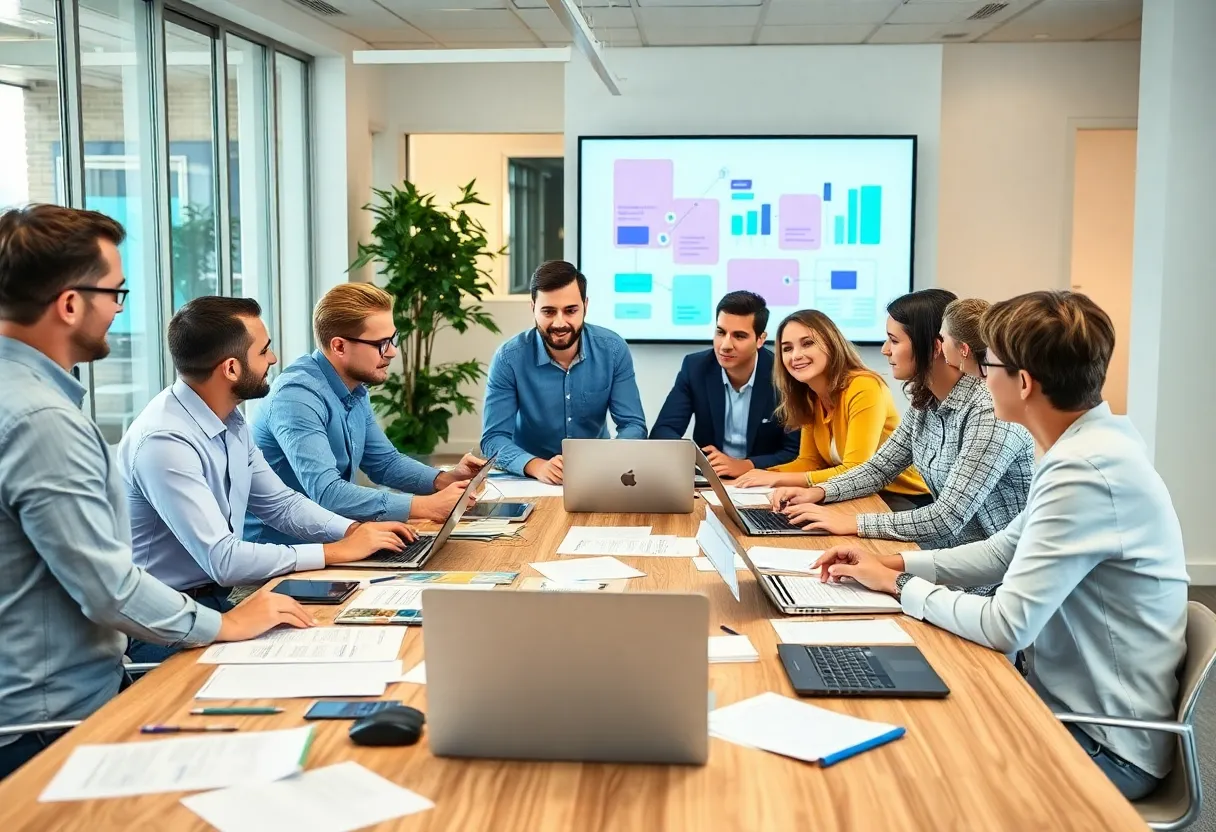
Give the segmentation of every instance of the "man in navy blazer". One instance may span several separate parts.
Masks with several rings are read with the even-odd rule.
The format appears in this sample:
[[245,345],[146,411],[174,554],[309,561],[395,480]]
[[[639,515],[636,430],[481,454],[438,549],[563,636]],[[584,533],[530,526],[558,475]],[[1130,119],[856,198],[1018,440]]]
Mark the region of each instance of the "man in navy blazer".
[[764,345],[769,314],[764,298],[747,290],[725,294],[717,306],[713,348],[687,355],[649,436],[653,439],[682,439],[691,419],[695,419],[692,439],[703,449],[716,474],[733,479],[754,468],[767,468],[793,460],[798,456],[800,436],[798,431],[787,432],[775,417],[776,393],[772,382],[774,355]]

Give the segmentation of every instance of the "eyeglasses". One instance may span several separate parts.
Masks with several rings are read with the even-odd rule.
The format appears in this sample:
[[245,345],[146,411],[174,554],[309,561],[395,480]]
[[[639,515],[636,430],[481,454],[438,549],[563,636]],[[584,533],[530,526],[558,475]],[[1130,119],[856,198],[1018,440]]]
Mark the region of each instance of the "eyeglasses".
[[988,368],[1001,368],[1014,373],[1018,368],[1013,365],[995,362],[977,362],[979,373],[981,378],[988,378]]
[[[69,291],[88,292],[108,294],[113,295],[117,305],[123,306],[131,290],[126,288],[111,288],[92,286],[69,286],[57,293],[56,298],[63,293]],[[55,298],[52,298],[48,303],[54,302]]]
[[377,348],[381,357],[383,357],[391,345],[394,348],[398,347],[400,342],[399,332],[395,331],[392,335],[384,339],[370,340],[344,336],[345,340],[372,346]]

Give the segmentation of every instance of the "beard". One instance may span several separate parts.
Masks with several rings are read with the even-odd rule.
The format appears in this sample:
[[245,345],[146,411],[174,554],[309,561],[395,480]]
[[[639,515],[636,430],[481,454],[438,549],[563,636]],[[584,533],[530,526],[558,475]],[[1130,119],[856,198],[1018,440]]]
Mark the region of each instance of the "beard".
[[347,369],[346,372],[352,379],[359,383],[370,386],[378,385],[384,383],[387,378],[387,373],[389,365],[387,363],[383,366],[370,370],[359,370]]
[[269,371],[260,377],[256,376],[249,368],[242,364],[242,374],[233,387],[233,392],[236,397],[242,400],[251,400],[263,398],[270,392],[270,385],[267,380]]
[[90,334],[89,330],[95,327],[95,314],[90,307],[85,319],[80,329],[72,333],[71,337],[73,344],[84,358],[81,363],[101,360],[107,357],[112,351],[107,339],[108,326],[99,335]]
[[566,326],[561,328],[553,328],[543,329],[538,326],[538,331],[545,344],[553,350],[560,351],[572,348],[577,345],[583,331],[583,327]]

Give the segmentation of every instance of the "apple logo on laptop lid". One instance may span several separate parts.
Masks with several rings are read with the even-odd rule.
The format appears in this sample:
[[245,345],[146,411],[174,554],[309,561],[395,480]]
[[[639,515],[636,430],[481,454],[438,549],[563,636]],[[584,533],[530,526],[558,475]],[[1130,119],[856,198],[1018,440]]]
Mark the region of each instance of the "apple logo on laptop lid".
[[627,487],[631,487],[636,486],[636,478],[631,468],[630,470],[621,475],[620,480],[623,485]]

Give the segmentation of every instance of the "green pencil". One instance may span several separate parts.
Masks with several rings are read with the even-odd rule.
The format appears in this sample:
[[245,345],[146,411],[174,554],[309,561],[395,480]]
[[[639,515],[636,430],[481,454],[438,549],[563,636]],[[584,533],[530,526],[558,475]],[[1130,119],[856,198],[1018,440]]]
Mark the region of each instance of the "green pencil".
[[222,707],[200,708],[189,711],[191,715],[207,716],[216,715],[269,715],[282,713],[284,709],[275,707]]

